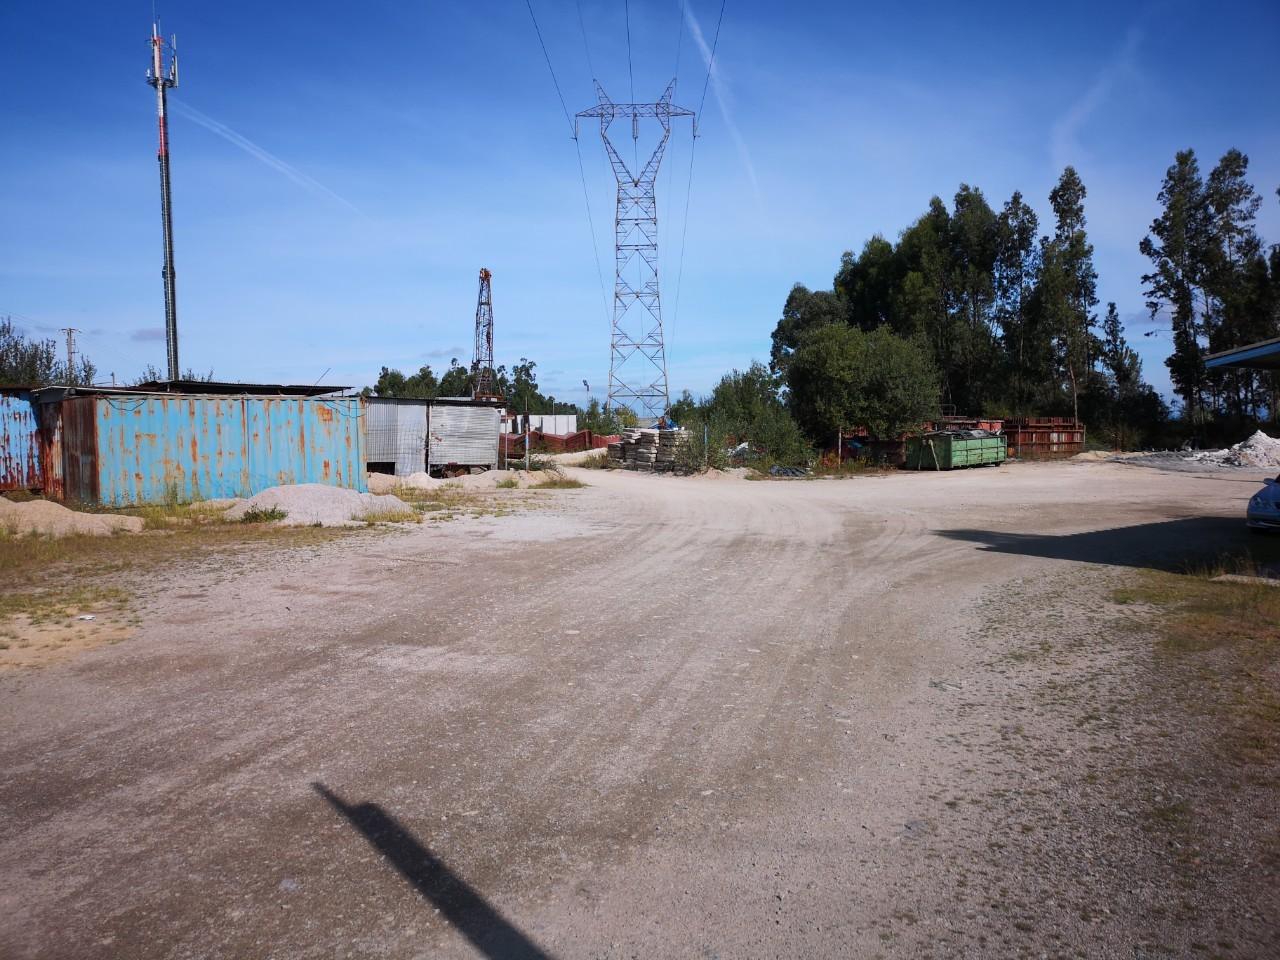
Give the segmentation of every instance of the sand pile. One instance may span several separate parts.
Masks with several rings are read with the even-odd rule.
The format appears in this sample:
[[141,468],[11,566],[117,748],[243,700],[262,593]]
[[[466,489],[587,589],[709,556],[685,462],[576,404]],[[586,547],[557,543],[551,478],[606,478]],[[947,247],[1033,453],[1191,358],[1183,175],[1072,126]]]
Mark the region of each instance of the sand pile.
[[1272,438],[1259,430],[1242,442],[1224,450],[1207,451],[1190,455],[1184,459],[1199,462],[1203,462],[1232,467],[1260,467],[1269,469],[1280,468],[1280,441]]
[[71,510],[52,501],[36,500],[18,503],[0,497],[0,528],[18,536],[35,534],[59,538],[73,535],[106,536],[119,532],[141,532],[144,522],[139,517],[83,513]]
[[377,473],[368,473],[367,478],[367,485],[370,492],[374,494],[391,494],[400,486],[399,479],[392,475]]
[[241,520],[249,510],[269,510],[276,507],[287,515],[280,523],[286,525],[311,525],[338,526],[360,521],[375,520],[385,516],[411,512],[411,508],[397,497],[379,495],[320,484],[300,484],[272,487],[234,505],[224,515],[229,520]]
[[538,471],[508,470],[491,470],[476,474],[470,474],[448,480],[450,484],[467,491],[483,491],[496,489],[499,484],[514,479],[518,488],[525,489],[538,484],[549,478],[549,474]]
[[375,494],[392,494],[398,489],[404,488],[418,490],[432,490],[442,485],[445,481],[431,477],[425,472],[418,472],[408,476],[400,477],[377,473],[368,473],[368,482],[369,490]]

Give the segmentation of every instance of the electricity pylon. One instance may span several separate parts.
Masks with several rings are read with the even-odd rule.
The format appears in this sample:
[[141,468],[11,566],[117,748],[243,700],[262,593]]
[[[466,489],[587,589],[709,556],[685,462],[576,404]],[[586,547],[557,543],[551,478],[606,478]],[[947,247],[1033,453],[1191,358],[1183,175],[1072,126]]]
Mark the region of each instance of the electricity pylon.
[[[696,117],[693,111],[671,104],[676,84],[674,78],[656,103],[613,103],[597,81],[598,104],[577,114],[577,120],[598,118],[603,142],[617,181],[615,232],[615,288],[612,324],[610,372],[606,408],[629,407],[643,420],[656,421],[670,406],[658,276],[658,235],[655,184],[659,166],[668,141],[673,117],[692,117],[696,137]],[[630,170],[610,140],[608,129],[614,119],[630,117],[633,140],[638,140],[640,119],[657,119],[663,132],[648,161],[637,175]]]

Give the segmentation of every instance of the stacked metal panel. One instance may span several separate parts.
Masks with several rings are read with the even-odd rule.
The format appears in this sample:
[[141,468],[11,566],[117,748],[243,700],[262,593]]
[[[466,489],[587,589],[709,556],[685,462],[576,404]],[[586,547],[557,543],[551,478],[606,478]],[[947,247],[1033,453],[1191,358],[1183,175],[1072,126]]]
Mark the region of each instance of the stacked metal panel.
[[425,469],[429,401],[399,400],[372,397],[365,400],[366,463],[375,464],[393,464],[395,476],[407,476]]

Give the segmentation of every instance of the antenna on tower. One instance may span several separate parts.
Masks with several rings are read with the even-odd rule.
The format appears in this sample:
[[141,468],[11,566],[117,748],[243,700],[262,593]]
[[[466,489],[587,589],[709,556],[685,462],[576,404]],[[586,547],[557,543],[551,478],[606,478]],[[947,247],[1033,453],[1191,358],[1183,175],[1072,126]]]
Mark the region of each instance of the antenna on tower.
[[475,343],[471,370],[473,385],[473,397],[477,399],[501,399],[496,392],[493,349],[494,325],[491,291],[491,272],[486,268],[481,268],[479,274],[479,290],[475,324]]
[[[673,117],[692,117],[695,137],[698,123],[694,111],[671,104],[676,84],[674,78],[656,103],[613,103],[597,81],[598,105],[577,113],[575,124],[583,118],[599,118],[601,136],[618,183],[615,225],[615,289],[612,325],[610,371],[606,409],[621,406],[631,407],[640,418],[656,422],[669,408],[669,392],[658,280],[658,236],[655,185],[659,166],[668,141]],[[638,138],[640,118],[657,119],[663,129],[660,140],[640,173],[631,172],[609,138],[609,125],[616,118],[629,118],[633,138]]]
[[169,56],[165,55],[165,42],[159,31],[159,22],[155,19],[151,36],[152,62],[147,72],[147,82],[156,90],[158,122],[158,160],[160,169],[162,222],[164,250],[163,268],[168,376],[171,381],[179,380],[179,368],[175,273],[174,269],[169,141],[167,110],[167,91],[178,85],[178,65],[176,51],[176,37],[171,37],[168,44]]

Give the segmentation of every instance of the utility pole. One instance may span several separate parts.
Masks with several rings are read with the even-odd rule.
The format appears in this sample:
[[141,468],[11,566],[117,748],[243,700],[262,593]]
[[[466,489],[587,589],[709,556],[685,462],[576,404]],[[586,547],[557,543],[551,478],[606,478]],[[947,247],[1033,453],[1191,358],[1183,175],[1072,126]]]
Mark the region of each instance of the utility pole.
[[153,32],[151,37],[152,64],[147,74],[147,83],[156,89],[158,121],[158,160],[160,169],[162,222],[164,250],[163,276],[164,284],[168,376],[171,382],[179,379],[178,339],[172,225],[171,189],[167,108],[167,90],[178,86],[178,68],[176,52],[176,37],[171,37],[169,44],[170,51],[166,70],[165,41],[160,35],[158,22],[153,22]]
[[[643,420],[658,421],[670,406],[658,280],[658,235],[655,187],[658,169],[670,135],[672,117],[692,117],[696,137],[696,113],[671,103],[676,83],[674,78],[656,103],[613,103],[597,81],[598,104],[577,114],[577,120],[598,118],[603,142],[617,181],[615,228],[615,291],[612,323],[610,371],[606,410],[627,405]],[[640,119],[657,119],[663,132],[650,158],[637,175],[628,168],[608,136],[609,126],[616,118],[630,118],[633,142],[638,141]]]
[[475,340],[471,372],[473,381],[473,397],[477,399],[493,399],[497,397],[495,381],[493,348],[494,324],[491,290],[491,272],[482,267],[479,274],[479,290],[475,324]]
[[80,332],[77,328],[71,327],[61,328],[61,332],[64,332],[66,337],[67,371],[68,379],[74,379],[75,375],[75,360],[76,354],[75,333]]

